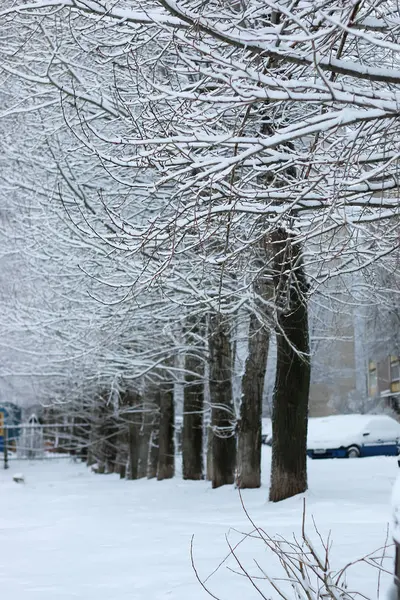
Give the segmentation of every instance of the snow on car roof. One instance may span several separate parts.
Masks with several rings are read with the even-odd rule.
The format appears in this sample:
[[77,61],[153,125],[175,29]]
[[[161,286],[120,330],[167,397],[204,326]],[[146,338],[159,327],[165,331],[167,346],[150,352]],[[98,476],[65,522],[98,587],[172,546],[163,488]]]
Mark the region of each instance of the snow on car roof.
[[316,428],[320,432],[324,430],[328,431],[334,428],[340,428],[341,432],[348,430],[352,432],[358,431],[368,424],[378,419],[381,420],[383,419],[393,423],[394,419],[386,415],[350,414],[348,415],[335,415],[324,417],[319,417],[309,418],[308,423],[309,431]]
[[[357,439],[364,428],[375,421],[391,423],[398,426],[400,436],[400,423],[388,415],[358,414],[350,414],[348,415],[335,415],[324,417],[313,417],[308,419],[308,434],[307,445],[308,449],[319,448],[329,448],[353,443],[357,443]],[[270,418],[262,418],[262,435],[272,435],[272,423]]]
[[[356,414],[349,414],[347,415],[333,415],[325,417],[312,417],[308,419],[308,431],[311,436],[315,434],[319,436],[325,433],[333,434],[339,431],[341,434],[352,433],[358,433],[366,425],[377,419],[384,419],[390,422],[398,422],[388,415]],[[262,430],[264,434],[272,433],[272,425],[271,418],[262,418]]]

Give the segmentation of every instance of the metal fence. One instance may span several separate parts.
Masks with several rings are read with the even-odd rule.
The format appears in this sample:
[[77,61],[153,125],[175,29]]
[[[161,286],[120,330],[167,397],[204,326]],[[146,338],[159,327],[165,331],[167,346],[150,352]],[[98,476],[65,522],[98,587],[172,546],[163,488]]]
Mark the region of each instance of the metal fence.
[[4,458],[4,467],[7,468],[10,460],[50,460],[56,458],[66,458],[84,454],[88,446],[88,424],[36,424],[4,425],[0,431],[0,448],[3,452]]

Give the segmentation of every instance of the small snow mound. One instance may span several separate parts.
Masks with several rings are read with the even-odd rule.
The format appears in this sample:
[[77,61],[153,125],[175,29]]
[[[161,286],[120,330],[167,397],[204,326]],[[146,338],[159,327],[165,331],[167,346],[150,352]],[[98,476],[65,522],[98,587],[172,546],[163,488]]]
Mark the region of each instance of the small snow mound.
[[24,475],[21,473],[16,473],[18,474],[14,474],[13,479],[14,482],[19,483],[24,483],[25,481]]

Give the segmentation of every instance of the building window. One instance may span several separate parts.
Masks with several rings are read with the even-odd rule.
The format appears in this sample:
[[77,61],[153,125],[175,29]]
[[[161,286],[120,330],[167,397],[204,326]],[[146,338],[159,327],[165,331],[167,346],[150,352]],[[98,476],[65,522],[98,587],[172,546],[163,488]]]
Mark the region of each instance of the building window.
[[375,362],[371,361],[369,362],[368,379],[368,384],[369,396],[372,397],[376,396],[378,390],[377,389],[377,366]]
[[396,393],[400,392],[400,358],[397,356],[390,356],[390,386],[391,392]]

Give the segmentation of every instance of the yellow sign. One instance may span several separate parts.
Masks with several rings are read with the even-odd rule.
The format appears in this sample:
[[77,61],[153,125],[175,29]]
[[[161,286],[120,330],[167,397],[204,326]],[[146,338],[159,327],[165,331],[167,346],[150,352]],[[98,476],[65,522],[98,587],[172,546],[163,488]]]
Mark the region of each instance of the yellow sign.
[[4,436],[4,412],[0,411],[0,436]]

